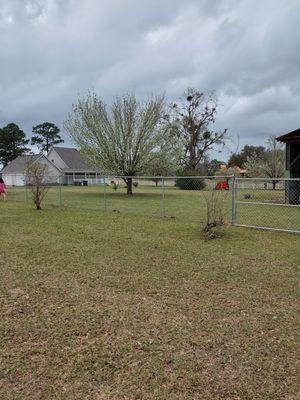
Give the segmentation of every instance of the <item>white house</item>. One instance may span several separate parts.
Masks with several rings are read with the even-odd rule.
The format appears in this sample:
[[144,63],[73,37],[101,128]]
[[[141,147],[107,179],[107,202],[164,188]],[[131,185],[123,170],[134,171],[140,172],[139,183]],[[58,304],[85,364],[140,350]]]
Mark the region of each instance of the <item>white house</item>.
[[61,175],[60,169],[53,164],[46,156],[42,154],[36,155],[23,155],[19,156],[2,169],[1,174],[4,181],[8,186],[23,186],[25,183],[25,171],[28,165],[37,162],[47,165],[47,180],[51,183],[58,183]]
[[91,182],[98,180],[98,173],[93,167],[89,166],[82,156],[78,150],[74,148],[58,147],[52,147],[46,157],[57,167],[61,170],[62,180],[61,178],[61,183],[66,184],[73,184],[77,182],[81,182],[84,180]]
[[18,157],[1,170],[1,174],[3,179],[8,186],[23,186],[25,183],[25,170],[28,164],[35,162],[45,163],[48,167],[48,181],[52,183],[72,184],[81,183],[85,180],[88,182],[93,183],[101,182],[99,174],[95,169],[88,165],[76,148],[52,147],[47,155],[48,156],[42,154],[34,155],[23,155]]

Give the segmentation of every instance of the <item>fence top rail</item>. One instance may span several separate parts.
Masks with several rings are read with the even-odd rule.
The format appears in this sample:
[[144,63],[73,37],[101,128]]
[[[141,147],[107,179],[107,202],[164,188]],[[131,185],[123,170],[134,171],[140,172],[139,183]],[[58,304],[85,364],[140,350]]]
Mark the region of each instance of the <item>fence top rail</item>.
[[242,180],[253,181],[257,180],[262,181],[273,181],[275,180],[279,182],[280,181],[292,181],[290,180],[300,181],[300,178],[278,178],[272,177],[274,178],[266,177],[236,177],[233,175],[213,175],[207,176],[209,175],[181,176],[143,176],[139,175],[135,176],[125,176],[115,175],[111,174],[113,175],[100,175],[97,177],[104,178],[126,179],[130,178],[135,179],[191,179],[195,178],[210,179],[210,180],[217,179],[230,179],[235,178],[235,180],[239,180],[244,181]]
[[300,181],[300,178],[279,178],[259,177],[252,178],[244,177],[237,177],[234,179],[244,181],[244,180],[251,181],[257,181],[255,180],[264,181],[278,181],[276,182],[285,181]]
[[107,175],[105,176],[101,176],[102,178],[113,179],[111,178],[120,179],[126,179],[130,178],[135,179],[192,179],[196,178],[203,179],[211,179],[209,180],[218,179],[230,179],[234,177],[232,175],[228,176],[205,176],[201,175],[191,176],[119,176],[113,175],[109,176]]

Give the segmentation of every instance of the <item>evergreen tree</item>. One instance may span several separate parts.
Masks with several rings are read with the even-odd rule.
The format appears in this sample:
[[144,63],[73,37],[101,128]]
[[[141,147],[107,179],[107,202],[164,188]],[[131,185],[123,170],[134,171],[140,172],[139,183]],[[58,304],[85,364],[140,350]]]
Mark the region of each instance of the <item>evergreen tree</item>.
[[47,122],[38,125],[32,128],[32,131],[35,135],[32,137],[31,142],[32,145],[36,145],[42,151],[48,153],[51,147],[57,144],[63,143],[64,141],[59,134],[60,130],[55,124]]
[[29,151],[29,149],[25,146],[30,142],[26,137],[25,133],[21,130],[17,124],[13,123],[10,123],[4,127],[0,131],[0,163],[6,166],[9,162],[13,160],[17,157]]

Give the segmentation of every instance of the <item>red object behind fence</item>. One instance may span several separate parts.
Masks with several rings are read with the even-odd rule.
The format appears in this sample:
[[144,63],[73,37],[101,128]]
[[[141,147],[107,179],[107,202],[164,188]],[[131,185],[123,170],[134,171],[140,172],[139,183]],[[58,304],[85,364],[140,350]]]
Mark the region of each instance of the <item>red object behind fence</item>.
[[218,190],[229,190],[229,184],[225,181],[220,181],[218,182],[217,183],[215,189]]

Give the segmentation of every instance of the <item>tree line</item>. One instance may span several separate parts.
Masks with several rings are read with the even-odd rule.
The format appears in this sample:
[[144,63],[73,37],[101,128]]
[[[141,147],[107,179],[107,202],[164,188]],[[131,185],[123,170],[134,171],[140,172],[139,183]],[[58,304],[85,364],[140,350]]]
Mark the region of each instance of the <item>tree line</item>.
[[[134,95],[128,94],[115,98],[114,102],[109,106],[94,93],[90,93],[86,96],[78,99],[64,126],[76,145],[89,161],[104,174],[124,176],[128,194],[132,194],[132,179],[138,174],[147,174],[151,176],[157,176],[156,184],[159,180],[159,176],[172,174],[193,176],[200,175],[215,175],[224,162],[209,159],[209,152],[217,146],[222,149],[228,139],[227,129],[219,130],[214,129],[219,103],[214,92],[201,92],[190,87],[178,101],[168,104],[163,97],[153,97],[142,103],[138,102]],[[221,169],[221,174],[235,174],[238,167],[247,169],[248,176],[282,177],[284,170],[284,154],[281,146],[276,140],[274,136],[268,140],[267,147],[246,145],[239,153],[232,154],[229,160],[227,169]]]
[[40,151],[47,153],[52,146],[64,142],[59,133],[60,129],[55,124],[48,122],[44,122],[44,123],[37,125],[32,128],[33,136],[28,140],[24,131],[15,123],[10,123],[0,129],[0,163],[4,166],[17,157],[21,155],[30,153],[32,151],[28,146],[29,144],[37,146]]
[[245,145],[240,152],[237,152],[231,155],[227,164],[227,168],[225,172],[229,175],[235,175],[240,173],[239,168],[244,169],[247,177],[262,177],[273,178],[273,187],[275,190],[277,181],[284,176],[285,168],[285,156],[284,145],[276,140],[276,136],[270,136],[266,142],[266,146],[257,146]]

